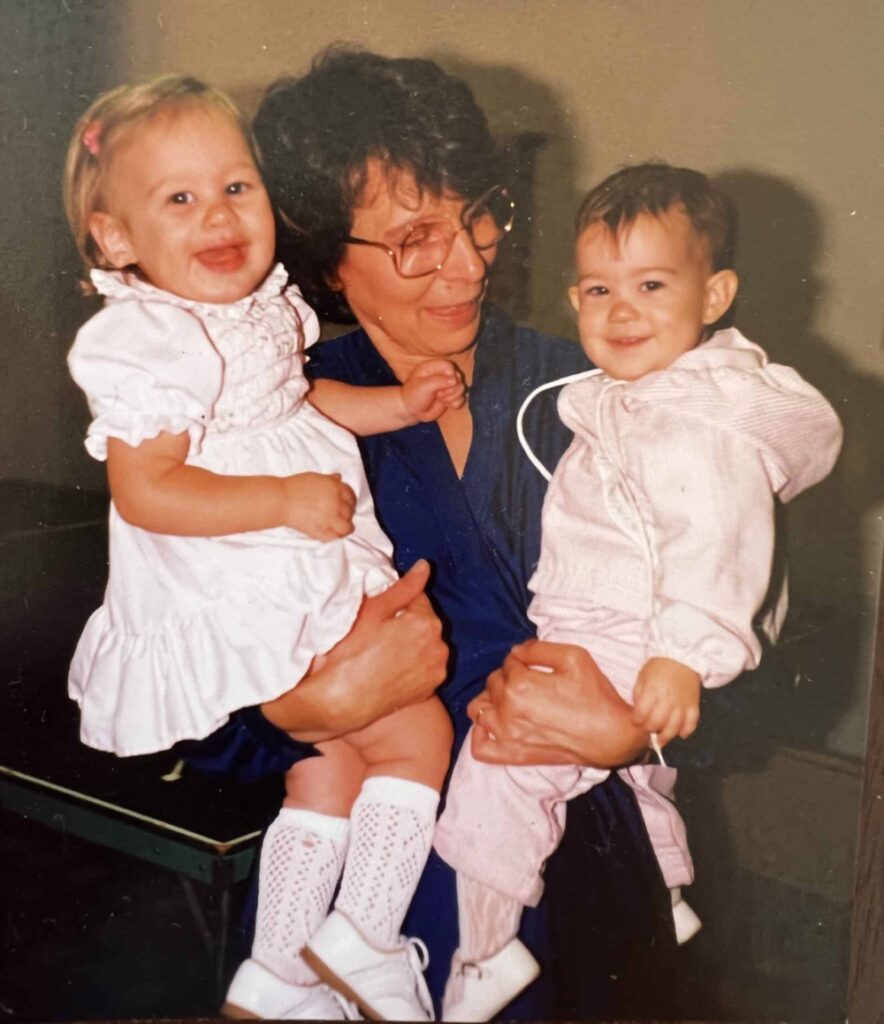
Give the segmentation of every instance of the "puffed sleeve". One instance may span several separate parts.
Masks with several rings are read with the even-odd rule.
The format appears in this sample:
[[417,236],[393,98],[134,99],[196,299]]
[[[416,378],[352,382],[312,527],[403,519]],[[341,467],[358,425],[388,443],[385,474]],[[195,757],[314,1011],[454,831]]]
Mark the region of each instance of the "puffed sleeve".
[[320,339],[320,327],[318,318],[314,310],[306,301],[297,285],[289,285],[285,290],[284,295],[289,307],[294,311],[302,341],[301,348],[305,350],[313,345]]
[[631,434],[627,456],[631,464],[634,495],[641,514],[653,577],[653,600],[648,657],[663,656],[682,662],[697,671],[706,687],[722,686],[745,669],[757,666],[761,651],[752,623],[766,595],[772,563],[774,540],[773,494],[762,455],[742,438],[659,409],[645,410],[643,430]]
[[117,437],[133,447],[163,432],[174,434],[189,433],[192,453],[200,449],[206,425],[222,385],[223,362],[195,314],[170,304],[121,301],[110,303],[80,330],[67,360],[72,376],[86,395],[92,417],[85,444],[90,454],[99,461],[107,458],[107,437]]

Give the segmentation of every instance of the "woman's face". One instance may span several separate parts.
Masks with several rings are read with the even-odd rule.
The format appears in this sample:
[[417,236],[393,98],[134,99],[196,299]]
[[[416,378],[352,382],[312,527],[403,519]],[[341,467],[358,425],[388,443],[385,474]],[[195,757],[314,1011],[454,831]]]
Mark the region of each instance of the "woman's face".
[[[467,231],[458,231],[448,256],[440,269],[424,277],[408,279],[400,276],[388,254],[373,246],[347,244],[334,282],[341,287],[353,312],[380,352],[394,369],[434,357],[452,357],[469,349],[477,335],[488,270],[496,255],[496,247],[477,252]],[[379,161],[369,160],[366,187],[352,218],[351,235],[362,239],[381,242],[395,250],[411,228],[425,220],[448,220],[458,228],[465,203],[460,197],[421,195],[410,172],[388,172]]]

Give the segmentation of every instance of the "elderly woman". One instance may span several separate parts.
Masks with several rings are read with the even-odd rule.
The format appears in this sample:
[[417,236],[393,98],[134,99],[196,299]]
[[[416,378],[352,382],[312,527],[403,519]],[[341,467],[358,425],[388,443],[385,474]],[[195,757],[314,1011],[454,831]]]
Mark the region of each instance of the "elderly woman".
[[[516,325],[485,302],[489,273],[515,213],[486,121],[466,85],[427,60],[388,60],[372,53],[333,50],[321,55],[307,75],[271,86],[257,114],[255,130],[269,189],[279,213],[281,259],[321,315],[356,317],[359,329],[312,349],[308,373],[362,386],[394,384],[426,357],[447,357],[459,367],[469,388],[469,403],[431,423],[362,439],[361,447],[380,522],[394,543],[397,568],[408,576],[392,590],[368,603],[352,633],[294,691],[262,710],[269,721],[306,742],[349,732],[426,693],[437,681],[439,647],[420,589],[428,560],[433,572],[426,589],[451,650],[447,676],[439,692],[452,715],[459,744],[473,719],[479,725],[473,747],[480,759],[507,764],[576,763],[612,767],[640,757],[649,738],[633,725],[629,709],[582,649],[532,640],[526,584],[538,555],[544,480],[520,453],[514,419],[522,400],[537,384],[584,367],[579,347]],[[673,937],[667,896],[634,797],[615,775],[570,805],[567,839],[548,866],[546,902],[524,918],[522,937],[544,965],[544,974],[506,1015],[561,1016],[666,1015]],[[453,873],[434,856],[426,869],[404,928],[429,946],[428,982],[438,999],[457,944],[457,934],[482,907],[457,906]],[[528,416],[527,431],[542,461],[553,466],[569,440],[551,401],[539,401]]]

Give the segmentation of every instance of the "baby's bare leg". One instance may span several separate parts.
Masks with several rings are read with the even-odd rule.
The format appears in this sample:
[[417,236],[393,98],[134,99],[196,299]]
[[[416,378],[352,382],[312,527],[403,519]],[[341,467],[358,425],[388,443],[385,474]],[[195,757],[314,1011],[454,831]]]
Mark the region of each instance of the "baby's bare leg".
[[344,739],[335,739],[315,744],[322,756],[306,758],[294,764],[285,776],[286,794],[283,806],[308,810],[322,814],[340,817],[349,817],[352,806],[362,786],[366,771],[366,764],[358,749]]
[[365,767],[365,777],[393,777],[419,783],[439,791],[447,771],[453,739],[453,731],[450,719],[441,701],[434,697],[424,702],[403,708],[342,739],[361,760]]
[[382,950],[398,949],[401,924],[430,852],[435,824],[439,789],[446,773],[452,739],[451,723],[441,703],[434,699],[401,710],[344,739],[365,763],[365,782],[352,809],[350,843],[336,907],[373,947]]

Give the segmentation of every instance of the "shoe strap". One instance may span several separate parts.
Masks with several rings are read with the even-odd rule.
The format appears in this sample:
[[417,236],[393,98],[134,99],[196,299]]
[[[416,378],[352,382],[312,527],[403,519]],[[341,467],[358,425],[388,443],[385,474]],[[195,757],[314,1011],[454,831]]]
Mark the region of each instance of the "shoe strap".
[[459,967],[460,974],[464,976],[472,975],[480,980],[484,976],[488,969],[483,967],[478,963],[474,961],[461,961]]
[[430,960],[429,952],[424,942],[417,937],[409,937],[406,941],[406,946],[408,961],[414,973],[414,981],[418,998],[427,1015],[427,1020],[432,1020],[434,1011],[432,1001],[423,973],[428,965]]
[[423,973],[429,965],[430,957],[426,944],[419,938],[415,937],[407,937],[406,942],[409,962],[417,972]]

